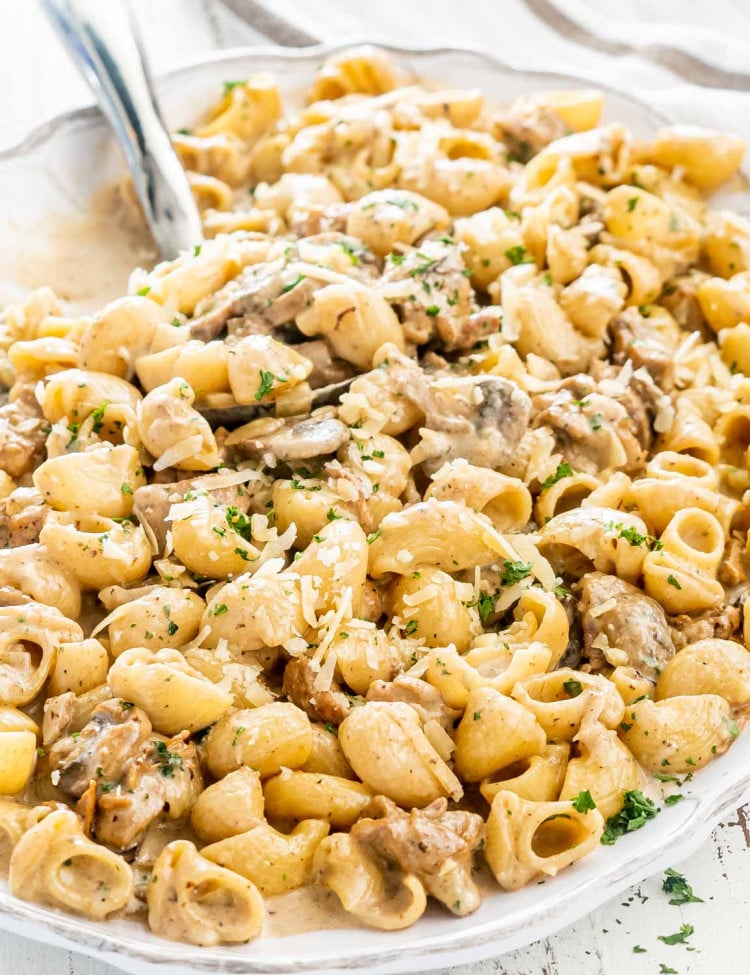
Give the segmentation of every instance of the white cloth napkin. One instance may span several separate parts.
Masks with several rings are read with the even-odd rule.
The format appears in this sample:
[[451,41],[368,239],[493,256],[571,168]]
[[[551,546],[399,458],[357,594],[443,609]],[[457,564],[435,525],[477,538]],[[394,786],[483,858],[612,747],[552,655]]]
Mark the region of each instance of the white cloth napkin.
[[741,135],[750,142],[750,5],[743,0],[714,0],[699,3],[694,0],[544,0],[376,0],[350,0],[346,5],[336,0],[227,0],[236,12],[255,19],[261,6],[273,14],[274,22],[269,33],[278,43],[298,44],[300,40],[284,34],[284,21],[318,40],[339,41],[370,39],[420,46],[469,46],[482,49],[516,67],[563,71],[628,92],[655,107],[672,120],[705,125]]

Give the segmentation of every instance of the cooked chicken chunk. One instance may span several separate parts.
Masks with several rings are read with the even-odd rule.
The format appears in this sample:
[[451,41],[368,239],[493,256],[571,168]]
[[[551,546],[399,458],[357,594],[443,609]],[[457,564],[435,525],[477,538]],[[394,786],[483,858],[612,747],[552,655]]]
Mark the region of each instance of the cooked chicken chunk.
[[632,474],[642,469],[653,438],[652,423],[655,401],[662,393],[641,375],[637,379],[633,376],[627,385],[617,387],[607,374],[596,384],[590,376],[577,375],[563,381],[556,391],[539,394],[532,401],[532,428],[546,427],[551,430],[564,460],[576,471],[594,474],[615,467]]
[[0,503],[0,548],[13,548],[37,542],[43,524],[49,509],[36,489],[22,487],[16,489]]
[[122,850],[132,848],[149,824],[164,811],[173,819],[187,812],[204,786],[194,744],[177,738],[166,742],[160,738],[152,738],[145,742],[137,756],[131,760],[114,788],[102,777],[97,793],[96,804],[95,833],[98,841]]
[[307,713],[311,719],[337,725],[345,719],[352,707],[351,699],[340,690],[340,686],[335,681],[327,692],[314,689],[315,673],[307,656],[292,658],[286,665],[283,680],[283,691],[291,701]]
[[[431,240],[424,242],[420,248],[409,252],[396,262],[391,259],[387,264],[382,280],[383,293],[400,312],[406,339],[418,346],[436,338],[443,347],[450,350],[470,348],[475,342],[474,336],[477,326],[466,329],[465,321],[471,312],[474,293],[465,271],[465,266],[455,246]],[[399,284],[406,284],[408,293],[397,297]]]
[[672,635],[675,645],[679,649],[686,645],[709,638],[730,639],[737,637],[741,621],[741,612],[737,606],[723,606],[715,609],[706,611],[694,617],[684,614],[669,618],[669,622],[672,629]]
[[671,390],[673,386],[673,352],[654,332],[648,321],[639,314],[636,309],[628,308],[624,313],[613,318],[609,326],[613,350],[613,361],[620,365],[629,359],[635,369],[645,368],[658,386],[664,390]]
[[447,799],[439,798],[423,809],[413,809],[408,813],[398,808],[394,802],[379,795],[370,805],[368,810],[373,818],[360,819],[351,830],[351,836],[366,849],[387,862],[396,861],[405,872],[416,875],[428,892],[459,916],[469,914],[479,906],[481,896],[472,876],[472,859],[484,836],[484,822],[479,815],[464,811],[447,811]]
[[16,479],[41,463],[48,425],[35,398],[34,384],[27,384],[20,387],[14,399],[0,407],[0,469]]
[[400,676],[391,681],[376,680],[369,687],[366,697],[366,701],[379,701],[402,702],[411,705],[418,713],[422,721],[435,720],[448,731],[452,730],[455,722],[461,713],[447,706],[437,689],[425,681],[412,677]]
[[51,746],[46,755],[46,765],[50,772],[59,772],[59,787],[73,796],[80,797],[88,787],[91,780],[117,781],[123,773],[127,764],[138,752],[151,733],[151,723],[143,711],[120,700],[114,699],[98,706],[89,721],[79,733],[60,739]]
[[581,579],[581,598],[579,607],[582,617],[585,655],[592,659],[600,658],[603,651],[601,638],[606,639],[605,647],[616,648],[628,654],[628,664],[650,678],[655,678],[673,656],[675,651],[665,613],[659,603],[634,586],[614,576],[592,571]]

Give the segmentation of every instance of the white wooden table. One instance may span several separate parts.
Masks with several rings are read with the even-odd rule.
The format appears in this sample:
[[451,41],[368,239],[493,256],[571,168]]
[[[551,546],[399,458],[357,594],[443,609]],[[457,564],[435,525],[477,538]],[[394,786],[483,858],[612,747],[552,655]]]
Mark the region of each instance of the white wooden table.
[[[457,975],[647,975],[658,975],[665,966],[684,975],[711,975],[733,971],[741,975],[750,971],[747,948],[750,937],[750,810],[748,806],[715,830],[711,838],[689,861],[673,865],[685,874],[704,903],[673,907],[661,889],[661,877],[651,878],[555,936],[498,959],[452,970]],[[45,118],[88,101],[87,90],[67,61],[33,0],[0,0],[0,59],[5,97],[0,109],[0,147],[14,143]],[[287,16],[298,15],[305,26],[314,25],[321,37],[333,39],[367,35],[425,44],[473,44],[503,51],[495,42],[503,31],[504,0],[463,0],[459,3],[418,0],[409,5],[412,24],[416,7],[424,7],[423,32],[404,31],[400,19],[405,0],[381,0],[366,4],[358,0],[276,0],[275,9]],[[213,49],[258,42],[258,35],[226,12],[216,0],[133,0],[155,71],[163,70]],[[115,969],[73,953],[39,946],[27,940],[0,932],[0,975],[116,975]],[[750,31],[740,0],[715,0],[709,6],[665,0],[658,5],[632,0],[620,0],[609,12],[628,7],[644,18],[651,16],[688,20],[709,30],[719,15],[735,7],[743,29]],[[676,932],[684,922],[696,928],[689,942],[695,950],[662,944],[657,936]],[[513,45],[513,58],[539,67],[538,52],[527,36],[527,44]],[[533,2],[514,10],[514,16],[532,18]],[[573,70],[585,70],[577,62]],[[635,945],[647,950],[634,952]]]

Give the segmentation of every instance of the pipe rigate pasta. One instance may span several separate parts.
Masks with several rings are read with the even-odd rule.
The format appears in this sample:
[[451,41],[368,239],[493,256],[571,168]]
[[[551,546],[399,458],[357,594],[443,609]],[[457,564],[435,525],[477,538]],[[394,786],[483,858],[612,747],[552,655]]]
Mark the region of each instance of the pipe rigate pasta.
[[[750,693],[750,614],[741,610],[750,581],[750,224],[736,213],[709,211],[703,195],[739,170],[743,146],[733,137],[671,125],[647,140],[601,118],[604,98],[597,90],[528,92],[504,108],[478,89],[423,84],[376,48],[342,51],[321,66],[301,108],[284,105],[277,81],[264,73],[225,83],[212,109],[173,137],[203,223],[204,239],[174,259],[132,272],[126,294],[83,316],[42,288],[1,314],[0,400],[0,857],[15,895],[98,919],[122,912],[142,916],[156,936],[203,946],[249,941],[263,928],[265,898],[293,929],[310,897],[384,933],[418,922],[432,898],[458,917],[478,909],[484,893],[472,878],[483,857],[500,888],[510,891],[551,876],[650,817],[661,779],[699,769],[727,750],[744,726]],[[133,185],[122,185],[122,203],[137,220]]]

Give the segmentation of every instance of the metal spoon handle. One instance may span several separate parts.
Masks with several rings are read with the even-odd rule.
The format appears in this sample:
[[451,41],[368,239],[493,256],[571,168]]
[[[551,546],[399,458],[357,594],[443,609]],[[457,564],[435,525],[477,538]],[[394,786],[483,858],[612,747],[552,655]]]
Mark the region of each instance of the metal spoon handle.
[[202,239],[201,221],[185,173],[173,148],[159,111],[144,53],[127,6],[120,0],[42,0],[43,6],[74,61],[92,89],[124,152],[137,194],[159,250],[165,259],[173,259],[181,251],[191,248]]

